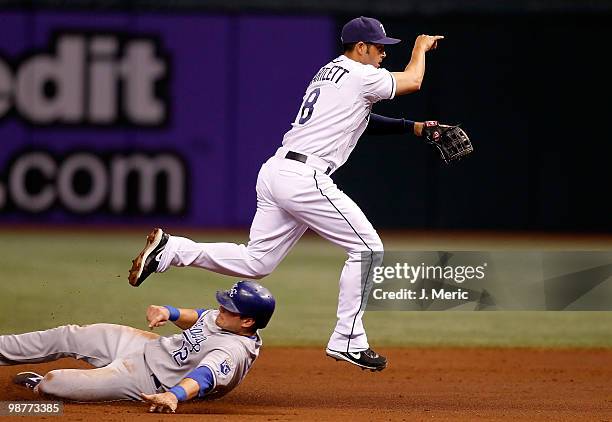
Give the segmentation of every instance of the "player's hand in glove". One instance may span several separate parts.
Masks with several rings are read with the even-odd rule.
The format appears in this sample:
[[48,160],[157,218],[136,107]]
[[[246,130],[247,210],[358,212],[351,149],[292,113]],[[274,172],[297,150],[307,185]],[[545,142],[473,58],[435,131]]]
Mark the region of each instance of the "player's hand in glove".
[[448,164],[452,162],[457,161],[473,152],[473,147],[469,138],[465,132],[458,126],[441,125],[436,121],[426,121],[423,126],[421,135],[424,136],[427,143],[437,148],[443,161]]
[[170,313],[168,309],[163,306],[151,305],[147,308],[146,317],[149,324],[149,328],[151,329],[162,326],[166,324],[170,317]]
[[178,406],[178,399],[173,393],[169,392],[165,392],[163,393],[149,395],[141,393],[143,400],[151,404],[148,412],[169,413],[175,413]]

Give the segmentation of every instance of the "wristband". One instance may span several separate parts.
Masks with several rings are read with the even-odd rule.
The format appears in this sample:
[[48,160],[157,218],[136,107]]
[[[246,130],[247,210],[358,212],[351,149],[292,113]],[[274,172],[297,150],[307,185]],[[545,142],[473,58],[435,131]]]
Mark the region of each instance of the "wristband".
[[187,394],[183,387],[179,385],[176,385],[169,390],[169,392],[173,393],[177,398],[179,402],[186,401],[187,399]]
[[164,305],[164,307],[168,310],[170,314],[169,319],[171,321],[176,321],[179,319],[180,315],[180,311],[176,308],[172,306],[168,305]]

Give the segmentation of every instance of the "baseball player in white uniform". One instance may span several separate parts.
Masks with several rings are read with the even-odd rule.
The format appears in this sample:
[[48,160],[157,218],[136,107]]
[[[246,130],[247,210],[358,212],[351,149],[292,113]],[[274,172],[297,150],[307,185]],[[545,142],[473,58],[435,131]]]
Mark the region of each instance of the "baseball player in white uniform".
[[257,209],[250,231],[250,239],[247,245],[224,243],[198,243],[183,237],[171,236],[156,228],[148,237],[146,245],[133,262],[129,277],[130,284],[138,287],[152,272],[164,272],[171,266],[193,266],[232,276],[258,279],[270,274],[308,228],[345,249],[348,256],[341,274],[336,326],[327,345],[326,354],[338,360],[344,360],[365,369],[382,370],[387,366],[387,360],[373,351],[369,346],[362,320],[371,270],[382,258],[383,245],[376,231],[358,206],[336,186],[330,176],[345,163],[364,131],[374,134],[414,133],[420,137],[424,123],[380,116],[370,113],[374,103],[419,90],[424,76],[426,52],[435,48],[442,36],[419,35],[415,42],[410,61],[403,72],[390,72],[379,67],[385,56],[385,45],[399,43],[398,39],[387,37],[382,24],[374,18],[361,17],[352,20],[343,27],[341,38],[344,52],[317,71],[307,88],[297,115],[276,154],[263,164],[256,181]]
[[217,292],[218,310],[188,309],[152,305],[146,310],[150,329],[166,324],[170,320],[184,332],[167,337],[125,326],[110,324],[95,324],[86,326],[68,325],[44,331],[0,336],[0,365],[9,365],[46,362],[66,357],[85,360],[97,368],[84,370],[70,369],[53,370],[43,376],[33,372],[21,372],[14,377],[15,383],[29,388],[40,394],[77,401],[143,400],[149,402],[151,412],[175,412],[179,402],[195,398],[213,399],[221,397],[237,386],[244,378],[258,356],[262,341],[257,330],[266,326],[274,311],[275,301],[268,289],[253,281],[240,281],[227,291]]

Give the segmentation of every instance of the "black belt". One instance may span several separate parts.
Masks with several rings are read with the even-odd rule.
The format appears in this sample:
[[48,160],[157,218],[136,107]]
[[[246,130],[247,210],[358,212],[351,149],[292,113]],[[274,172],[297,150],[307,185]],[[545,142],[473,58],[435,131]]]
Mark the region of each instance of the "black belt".
[[[306,163],[308,158],[306,155],[292,151],[288,151],[285,157],[287,159],[294,160],[299,162]],[[333,167],[329,166],[325,172],[326,175],[329,175]]]
[[151,374],[151,376],[155,385],[156,389],[159,390],[162,386],[161,382],[158,379],[154,374]]

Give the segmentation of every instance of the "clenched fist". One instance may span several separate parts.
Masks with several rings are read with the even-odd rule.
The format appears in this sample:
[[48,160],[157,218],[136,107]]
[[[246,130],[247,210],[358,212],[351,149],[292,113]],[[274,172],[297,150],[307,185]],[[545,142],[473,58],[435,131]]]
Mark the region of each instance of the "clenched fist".
[[170,314],[169,310],[165,306],[150,305],[147,309],[146,316],[149,328],[151,329],[165,325],[168,320],[169,320]]

